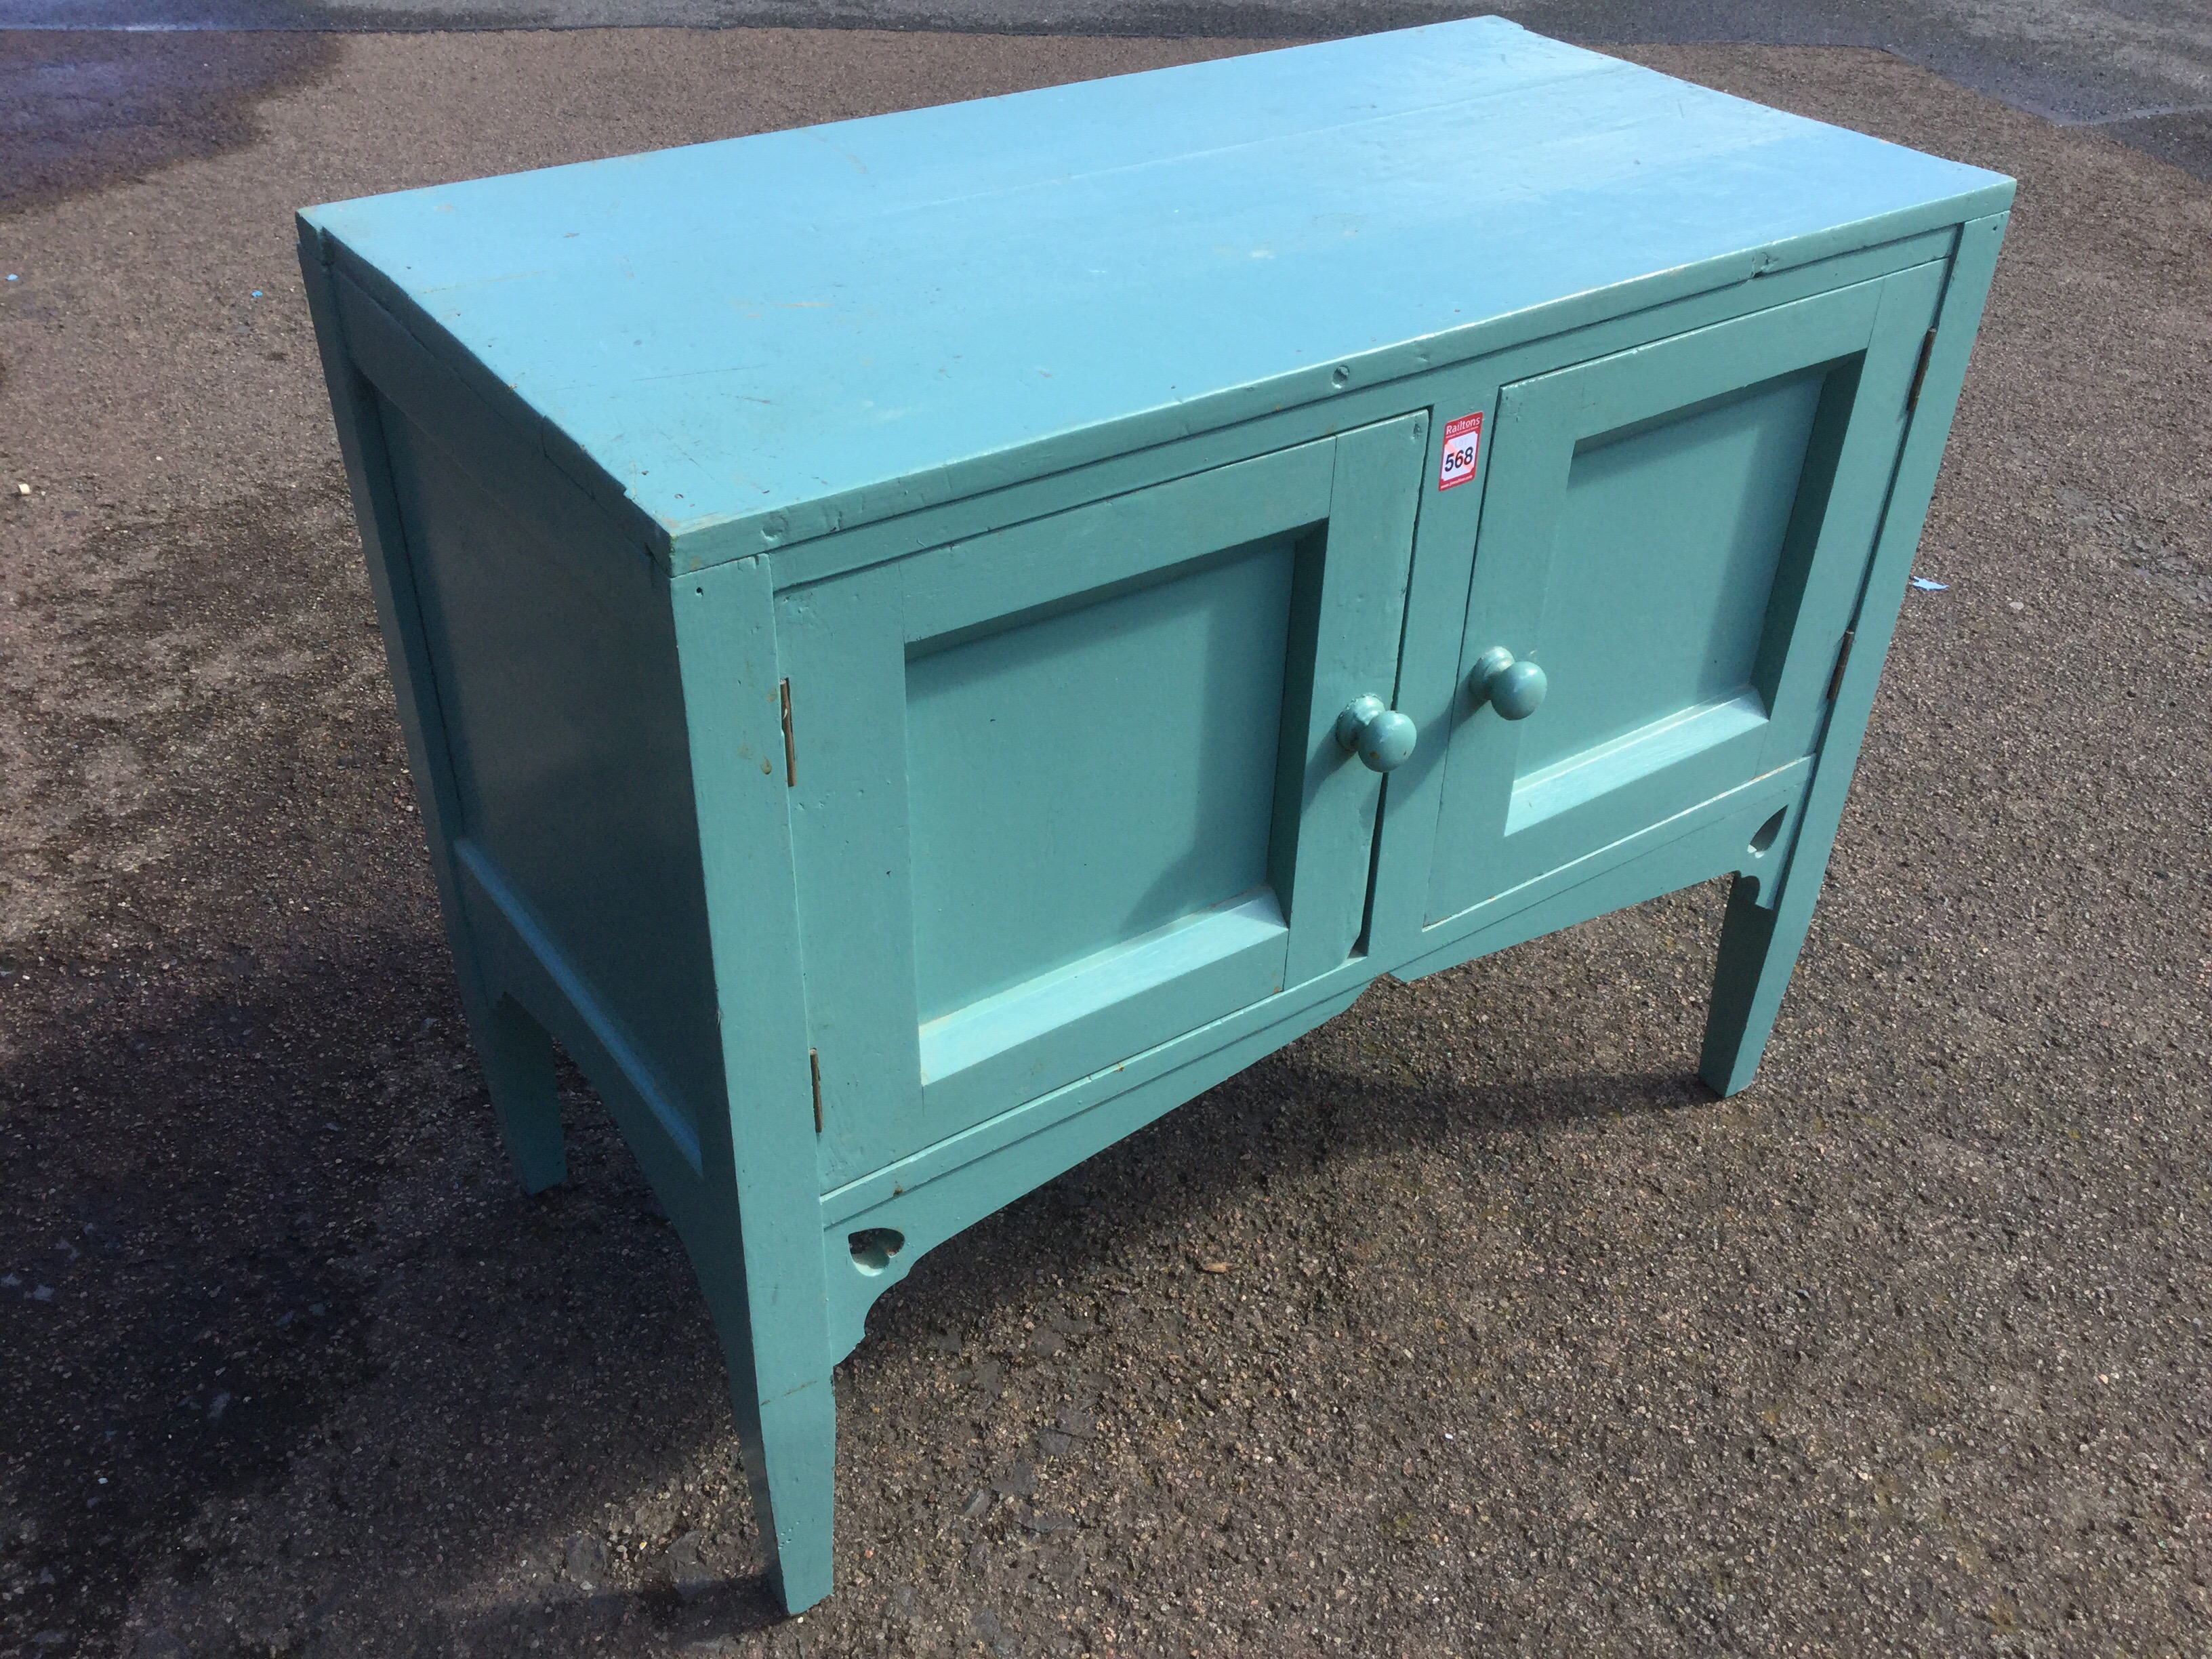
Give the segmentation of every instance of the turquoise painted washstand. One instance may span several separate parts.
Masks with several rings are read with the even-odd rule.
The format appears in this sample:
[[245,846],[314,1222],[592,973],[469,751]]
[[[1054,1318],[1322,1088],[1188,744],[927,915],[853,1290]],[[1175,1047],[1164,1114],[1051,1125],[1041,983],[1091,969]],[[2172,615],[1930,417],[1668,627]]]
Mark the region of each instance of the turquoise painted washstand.
[[835,1364],[860,1340],[869,1304],[931,1247],[1346,1007],[1376,975],[1425,974],[1687,884],[1732,874],[1701,1073],[1724,1094],[1748,1082],[1808,925],[2001,239],[2011,182],[1480,20],[319,208],[301,216],[302,257],[462,990],[502,1132],[529,1188],[563,1177],[550,1032],[601,1091],[686,1243],[726,1352],[744,1460],[785,1605],[800,1610],[831,1588]]

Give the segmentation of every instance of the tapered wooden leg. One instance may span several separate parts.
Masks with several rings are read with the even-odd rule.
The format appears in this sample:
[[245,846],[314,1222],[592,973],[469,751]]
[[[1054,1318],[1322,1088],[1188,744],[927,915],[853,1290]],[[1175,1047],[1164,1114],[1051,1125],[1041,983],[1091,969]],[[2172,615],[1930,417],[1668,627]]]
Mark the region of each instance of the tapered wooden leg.
[[772,1573],[786,1609],[799,1613],[831,1589],[836,1431],[821,1187],[823,1169],[811,1069],[792,860],[790,780],[751,757],[784,755],[773,580],[762,560],[731,560],[675,582],[673,591],[719,1011],[716,1029],[729,1095],[726,1112],[702,1118],[701,1184],[678,1218],[725,1348],[742,1455]]
[[1699,1063],[1699,1077],[1719,1095],[1729,1096],[1747,1087],[1753,1079],[1808,930],[1819,883],[1820,866],[1815,864],[1801,893],[1793,882],[1773,908],[1763,908],[1755,902],[1756,883],[1740,875],[1732,885],[1724,919],[1708,1022]]
[[544,1028],[511,997],[501,997],[471,1018],[471,1029],[504,1143],[520,1180],[526,1190],[534,1194],[560,1183],[567,1176],[565,1153],[556,1085],[552,1042]]
[[794,1345],[795,1332],[769,1306],[764,1321],[756,1319],[746,1291],[741,1261],[732,1267],[726,1240],[701,1249],[703,1240],[691,1249],[725,1353],[741,1457],[771,1578],[787,1612],[798,1614],[823,1598],[831,1590],[836,1417],[827,1347],[802,1354]]

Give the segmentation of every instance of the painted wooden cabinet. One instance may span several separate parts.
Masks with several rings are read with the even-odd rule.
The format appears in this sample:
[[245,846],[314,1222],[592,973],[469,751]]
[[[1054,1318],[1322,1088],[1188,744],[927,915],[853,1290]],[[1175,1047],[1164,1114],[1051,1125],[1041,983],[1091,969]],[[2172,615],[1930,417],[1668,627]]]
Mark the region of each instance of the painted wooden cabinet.
[[1483,19],[805,131],[356,201],[303,214],[301,252],[463,992],[501,1127],[526,1184],[562,1176],[551,1040],[593,1079],[684,1237],[726,1349],[744,1459],[787,1604],[803,1608],[830,1588],[834,1365],[861,1337],[867,1307],[928,1248],[1349,1005],[1377,974],[1419,975],[1693,882],[1734,877],[1701,1070],[1723,1092],[1748,1081],[1807,929],[2001,238],[2011,181],[1741,102]]

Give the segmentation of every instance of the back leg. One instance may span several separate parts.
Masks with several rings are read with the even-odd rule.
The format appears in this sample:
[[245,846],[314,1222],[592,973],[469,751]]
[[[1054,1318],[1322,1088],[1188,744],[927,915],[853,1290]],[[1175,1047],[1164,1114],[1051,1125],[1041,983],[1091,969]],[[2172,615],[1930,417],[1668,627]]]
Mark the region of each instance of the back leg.
[[567,1170],[555,1077],[552,1041],[546,1031],[512,996],[503,996],[471,1020],[472,1032],[504,1143],[522,1185],[532,1194],[563,1182]]

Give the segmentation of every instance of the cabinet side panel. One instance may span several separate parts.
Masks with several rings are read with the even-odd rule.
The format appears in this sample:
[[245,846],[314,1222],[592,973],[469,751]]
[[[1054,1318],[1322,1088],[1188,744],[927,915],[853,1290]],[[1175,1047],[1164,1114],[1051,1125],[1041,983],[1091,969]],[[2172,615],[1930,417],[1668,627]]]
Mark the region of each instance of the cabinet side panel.
[[473,475],[392,403],[378,400],[453,775],[459,821],[449,831],[489,860],[685,1118],[696,1133],[723,1085],[717,1063],[698,1034],[714,1030],[714,1006],[681,690],[665,589],[641,583],[632,595],[589,588],[570,574],[580,562],[557,557]]

